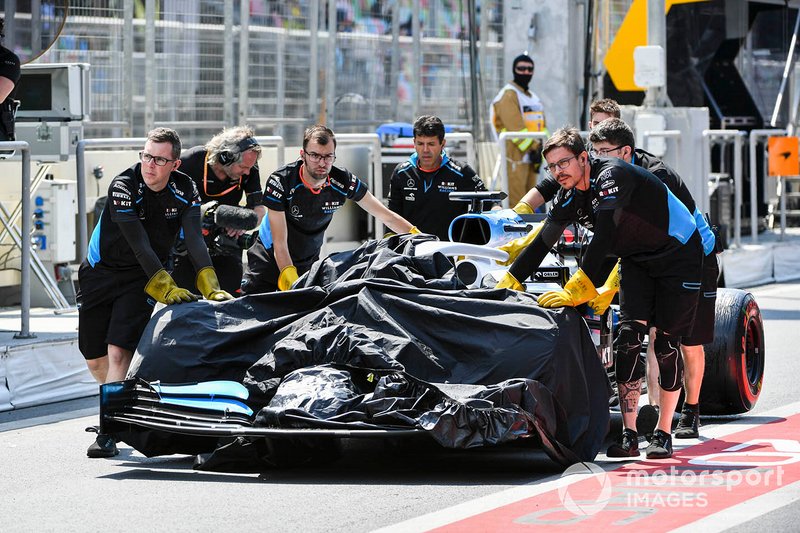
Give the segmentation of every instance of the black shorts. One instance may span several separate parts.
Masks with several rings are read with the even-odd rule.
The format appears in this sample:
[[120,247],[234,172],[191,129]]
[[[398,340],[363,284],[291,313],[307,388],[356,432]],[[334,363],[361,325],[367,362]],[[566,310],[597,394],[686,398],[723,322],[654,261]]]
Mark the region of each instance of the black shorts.
[[140,268],[121,271],[112,270],[98,266],[92,267],[85,261],[79,269],[79,288],[77,296],[79,307],[79,348],[85,359],[95,359],[107,355],[107,345],[112,344],[130,351],[134,351],[151,316],[155,301],[143,291],[148,279]]
[[[243,262],[241,252],[238,257],[234,255],[211,255],[211,261],[217,275],[221,289],[226,291],[233,295],[241,294],[241,288],[243,273]],[[196,272],[189,255],[175,255],[173,259],[173,269],[171,275],[179,287],[187,289],[196,294],[201,294],[196,285]]]
[[692,332],[689,336],[684,337],[681,341],[683,345],[692,346],[707,344],[713,341],[715,324],[717,287],[719,274],[719,268],[716,254],[712,253],[704,257],[701,284]]
[[[259,237],[247,251],[248,266],[243,276],[242,285],[242,294],[258,294],[278,291],[278,280],[280,273],[271,248],[267,251]],[[307,261],[299,262],[293,259],[293,263],[297,270],[298,275],[302,275],[307,272],[316,260],[315,258]]]
[[639,261],[623,258],[620,264],[620,320],[639,320],[675,336],[688,336],[693,330],[693,324],[701,283],[703,253],[699,238],[696,233],[685,245],[668,255],[657,259]]

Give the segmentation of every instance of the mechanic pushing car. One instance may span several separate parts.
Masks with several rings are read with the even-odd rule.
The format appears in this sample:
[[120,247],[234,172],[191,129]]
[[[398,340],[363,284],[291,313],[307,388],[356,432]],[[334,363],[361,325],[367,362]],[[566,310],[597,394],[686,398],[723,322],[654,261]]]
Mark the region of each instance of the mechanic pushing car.
[[[591,131],[589,139],[597,156],[608,157],[612,154],[628,163],[643,167],[658,177],[693,214],[702,239],[704,254],[702,278],[692,333],[681,339],[681,351],[685,372],[684,381],[685,399],[675,433],[675,438],[697,438],[699,434],[699,400],[705,365],[705,355],[703,345],[712,342],[714,337],[715,309],[719,269],[716,256],[717,240],[705,217],[699,211],[689,190],[675,171],[653,155],[643,150],[635,148],[635,137],[630,127],[619,118],[611,118],[601,122]],[[653,351],[653,332],[651,328],[647,374],[649,404],[642,407],[637,420],[637,431],[646,434],[652,432],[658,416],[659,399],[657,385],[656,363]]]
[[248,264],[241,291],[246,294],[289,290],[300,274],[304,274],[319,257],[325,232],[335,213],[349,198],[396,233],[420,233],[409,222],[386,207],[368,191],[366,185],[348,170],[334,166],[336,141],[333,131],[321,124],[306,128],[299,160],[284,166],[270,175],[266,182],[264,202],[268,209],[268,215],[263,219],[259,228],[259,237],[247,252]]
[[[587,304],[598,310],[606,310],[620,286],[620,324],[615,342],[616,374],[623,420],[623,432],[618,441],[607,450],[610,457],[632,457],[640,455],[635,425],[641,382],[646,370],[639,356],[648,324],[657,328],[655,351],[658,360],[661,409],[658,425],[646,450],[648,459],[668,458],[672,456],[671,423],[682,385],[683,364],[679,354],[681,337],[690,334],[699,292],[703,257],[702,243],[694,217],[662,181],[646,170],[617,159],[590,157],[577,128],[561,128],[544,143],[543,152],[548,171],[561,184],[546,221],[535,234],[531,243],[519,255],[497,287],[525,290],[519,280],[526,280],[557,241],[567,224],[578,222],[595,232],[580,266],[561,291],[552,291],[539,296],[539,305],[550,308]],[[617,275],[616,268],[603,285],[599,286],[602,265],[609,253],[621,257]]]
[[[670,190],[693,214],[702,238],[705,255],[703,265],[703,275],[692,335],[681,340],[681,350],[685,371],[684,380],[685,400],[675,432],[675,438],[697,438],[699,434],[699,400],[705,365],[705,356],[703,345],[712,341],[714,336],[715,310],[719,269],[715,254],[719,250],[717,241],[705,218],[696,207],[693,197],[677,173],[653,155],[643,150],[635,148],[635,137],[629,126],[619,119],[620,111],[618,104],[609,98],[592,102],[590,109],[590,124],[593,128],[589,138],[596,156],[607,157],[618,157],[629,163],[645,168],[665,183]],[[637,431],[645,435],[651,434],[657,422],[659,399],[657,384],[658,374],[652,339],[656,333],[651,327],[647,358],[648,405],[642,407],[637,418]],[[514,209],[520,213],[530,212],[554,197],[561,185],[549,174],[531,189]]]
[[[123,171],[110,182],[107,200],[90,240],[87,258],[79,268],[79,348],[93,377],[101,383],[124,380],[130,365],[133,353],[150,318],[156,301],[168,305],[196,301],[198,297],[178,285],[164,267],[171,247],[179,231],[183,229],[189,254],[197,270],[196,284],[205,298],[214,301],[230,300],[233,296],[221,289],[201,234],[199,196],[191,179],[179,171],[181,142],[176,131],[166,128],[156,128],[148,133],[143,151],[139,152],[140,162]],[[118,453],[114,436],[107,434],[99,434],[87,451],[89,458],[112,457]]]
[[418,118],[413,125],[414,154],[406,161],[397,165],[390,178],[389,209],[407,219],[425,233],[436,235],[440,240],[447,241],[449,226],[453,219],[468,211],[468,203],[450,201],[449,193],[460,191],[486,191],[484,183],[469,165],[452,159],[445,151],[445,126],[437,116],[425,115]]

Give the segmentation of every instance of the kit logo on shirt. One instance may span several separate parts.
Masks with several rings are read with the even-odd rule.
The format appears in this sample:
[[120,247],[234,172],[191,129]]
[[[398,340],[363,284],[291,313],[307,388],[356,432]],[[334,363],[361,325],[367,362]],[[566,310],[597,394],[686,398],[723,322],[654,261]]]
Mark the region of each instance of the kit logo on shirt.
[[619,188],[617,187],[612,187],[607,189],[603,189],[597,194],[601,197],[612,195],[617,192],[618,192]]
[[409,178],[406,184],[406,187],[409,188],[415,188],[416,186],[415,181],[411,178]]
[[342,202],[332,201],[326,201],[321,207],[322,212],[326,214],[333,214],[342,206]]
[[293,217],[297,218],[301,218],[300,212],[300,208],[296,205],[292,205],[290,209],[290,212]]
[[174,219],[178,217],[179,215],[179,209],[176,207],[167,207],[166,209],[165,207],[164,215],[167,220]]
[[271,183],[268,183],[266,187],[266,193],[267,195],[279,200],[283,200],[283,192],[282,187],[280,190],[272,185]]
[[454,182],[441,182],[438,186],[439,191],[444,192],[451,192],[456,191],[456,186]]
[[415,195],[412,191],[411,193],[407,194],[404,199],[407,201],[415,201]]

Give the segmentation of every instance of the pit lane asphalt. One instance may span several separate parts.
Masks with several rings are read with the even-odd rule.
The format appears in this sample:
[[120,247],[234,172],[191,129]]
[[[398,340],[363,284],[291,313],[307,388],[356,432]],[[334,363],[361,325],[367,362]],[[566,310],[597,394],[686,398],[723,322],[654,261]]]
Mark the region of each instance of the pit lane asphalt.
[[[223,529],[285,531],[369,531],[514,487],[557,477],[561,470],[541,452],[518,447],[469,451],[444,450],[427,442],[346,441],[342,459],[330,465],[271,471],[260,475],[198,472],[192,469],[192,459],[184,456],[147,458],[123,445],[117,458],[88,460],[84,452],[94,437],[83,429],[97,423],[97,397],[0,413],[0,528],[4,531],[92,531],[111,528],[123,531],[154,528],[171,531],[207,531]],[[758,405],[744,419],[796,401],[800,361],[800,283],[785,283],[752,288],[765,320],[767,362],[764,386]],[[792,531],[800,521],[800,503],[796,502],[734,527],[732,531]],[[741,418],[705,419],[703,424],[734,423]],[[612,433],[619,431],[619,416],[614,416]]]

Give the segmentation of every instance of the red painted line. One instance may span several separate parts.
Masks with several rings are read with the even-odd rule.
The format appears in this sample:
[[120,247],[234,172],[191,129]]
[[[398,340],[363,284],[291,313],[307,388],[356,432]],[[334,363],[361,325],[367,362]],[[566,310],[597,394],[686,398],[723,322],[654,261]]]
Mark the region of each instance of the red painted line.
[[677,450],[671,459],[655,461],[644,460],[626,464],[618,469],[594,476],[574,476],[578,481],[432,530],[441,532],[528,531],[535,527],[537,531],[564,530],[578,526],[599,532],[615,528],[627,528],[633,524],[642,531],[664,531],[680,527],[800,480],[800,413],[759,426]]

